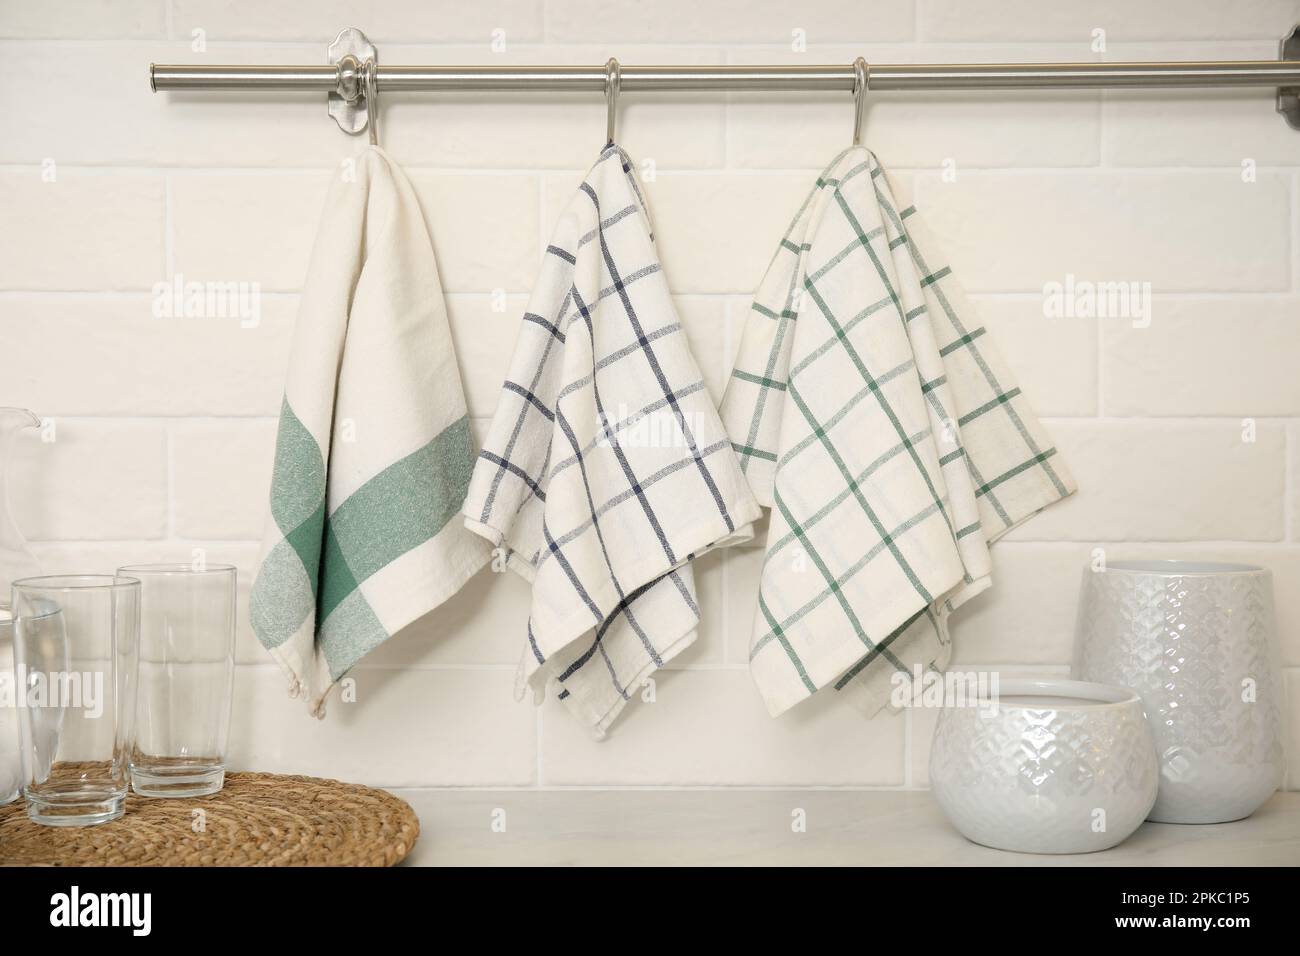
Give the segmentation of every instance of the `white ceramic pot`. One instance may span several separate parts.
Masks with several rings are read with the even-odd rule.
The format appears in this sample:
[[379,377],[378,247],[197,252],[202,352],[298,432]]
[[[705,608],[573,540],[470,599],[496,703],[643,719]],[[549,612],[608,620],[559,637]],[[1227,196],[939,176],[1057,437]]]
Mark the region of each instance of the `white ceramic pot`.
[[1158,765],[1152,736],[1139,696],[1123,688],[1061,679],[1002,681],[997,698],[973,706],[945,707],[939,718],[930,755],[931,789],[953,825],[971,841],[994,848],[1031,853],[1083,853],[1107,849],[1128,837],[1146,817],[1157,795]]
[[1149,819],[1173,823],[1215,823],[1240,819],[1253,813],[1280,785],[1283,765],[1280,720],[1280,685],[1273,645],[1273,603],[1271,573],[1263,568],[1232,564],[1156,561],[1110,563],[1104,572],[1084,571],[1076,634],[1074,676],[1131,687],[1144,699],[1162,765],[1159,796]]

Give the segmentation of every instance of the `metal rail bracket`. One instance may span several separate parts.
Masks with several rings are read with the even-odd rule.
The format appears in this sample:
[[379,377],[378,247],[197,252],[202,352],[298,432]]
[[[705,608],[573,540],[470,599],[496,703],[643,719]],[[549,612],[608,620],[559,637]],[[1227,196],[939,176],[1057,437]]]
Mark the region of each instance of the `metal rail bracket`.
[[[1293,129],[1300,130],[1300,86],[1294,87],[1281,87],[1278,91],[1278,110]],[[1300,60],[1300,23],[1280,42],[1279,60]]]
[[377,61],[377,50],[361,30],[349,27],[342,30],[328,48],[329,63],[340,66],[339,89],[328,94],[328,113],[337,123],[341,129],[350,134],[359,134],[367,128],[369,116],[368,104],[365,96],[359,67],[368,60]]

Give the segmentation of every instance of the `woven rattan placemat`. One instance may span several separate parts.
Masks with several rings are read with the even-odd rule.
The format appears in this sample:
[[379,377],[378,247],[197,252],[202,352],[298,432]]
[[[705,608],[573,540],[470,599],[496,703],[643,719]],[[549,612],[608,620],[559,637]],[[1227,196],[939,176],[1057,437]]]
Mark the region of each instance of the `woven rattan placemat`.
[[123,817],[107,824],[76,828],[47,827],[29,821],[22,798],[0,809],[0,864],[95,866],[386,866],[403,860],[419,836],[417,815],[405,801],[382,790],[320,778],[262,773],[228,773],[222,792],[205,798],[150,799],[129,794]]

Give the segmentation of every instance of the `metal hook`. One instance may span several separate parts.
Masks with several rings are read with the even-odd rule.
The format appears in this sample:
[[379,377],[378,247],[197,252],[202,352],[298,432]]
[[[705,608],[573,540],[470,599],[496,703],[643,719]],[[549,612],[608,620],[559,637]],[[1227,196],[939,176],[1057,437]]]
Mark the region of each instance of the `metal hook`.
[[379,109],[377,89],[377,64],[375,58],[371,57],[366,59],[362,65],[362,81],[366,110],[369,141],[372,146],[378,146],[378,119]]
[[853,62],[854,74],[854,82],[853,91],[855,110],[855,117],[853,137],[853,145],[858,146],[862,145],[862,131],[864,123],[865,105],[865,96],[868,86],[868,65],[864,58],[859,57]]
[[612,56],[606,63],[606,76],[605,93],[607,104],[607,145],[615,142],[617,102],[621,86],[621,67],[619,61]]

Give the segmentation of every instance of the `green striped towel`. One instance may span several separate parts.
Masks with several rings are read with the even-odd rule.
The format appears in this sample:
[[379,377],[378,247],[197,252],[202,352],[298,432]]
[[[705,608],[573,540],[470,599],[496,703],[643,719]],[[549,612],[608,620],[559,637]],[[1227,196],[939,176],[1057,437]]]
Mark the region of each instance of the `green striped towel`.
[[845,692],[870,714],[907,696],[913,674],[945,669],[952,649],[946,622],[952,610],[991,584],[988,544],[1028,517],[1076,490],[1071,474],[1003,364],[947,267],[938,260],[913,208],[900,208],[874,155],[858,146],[841,153],[825,170],[783,239],[755,297],[722,406],[723,419],[756,496],[772,511],[750,651],[750,671],[773,716],[829,685]]
[[410,182],[382,150],[368,146],[332,183],[300,301],[279,425],[262,562],[249,601],[254,633],[289,675],[292,696],[303,695],[317,717],[332,686],[369,651],[455,593],[490,558],[490,546],[456,519],[476,457],[431,241]]

